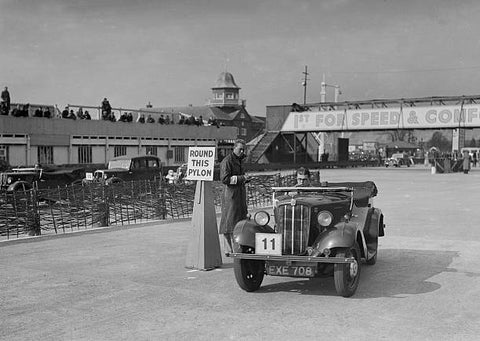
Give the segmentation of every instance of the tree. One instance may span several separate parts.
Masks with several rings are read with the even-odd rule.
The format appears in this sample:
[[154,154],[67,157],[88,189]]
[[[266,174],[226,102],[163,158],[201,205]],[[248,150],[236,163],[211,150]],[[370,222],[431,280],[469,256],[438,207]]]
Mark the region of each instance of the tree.
[[446,138],[441,132],[435,132],[427,143],[428,148],[435,147],[441,151],[446,152],[452,151],[451,150],[451,146],[452,147],[451,141]]

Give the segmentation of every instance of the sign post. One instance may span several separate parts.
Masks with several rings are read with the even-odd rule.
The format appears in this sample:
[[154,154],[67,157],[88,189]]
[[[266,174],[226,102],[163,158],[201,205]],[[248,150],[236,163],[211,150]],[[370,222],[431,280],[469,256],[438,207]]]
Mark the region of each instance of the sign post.
[[214,198],[211,183],[213,179],[215,155],[215,147],[189,147],[188,154],[188,163],[186,179],[191,180],[197,180],[192,220],[192,229],[187,251],[185,267],[203,270],[209,270],[222,265],[222,261],[214,202]]

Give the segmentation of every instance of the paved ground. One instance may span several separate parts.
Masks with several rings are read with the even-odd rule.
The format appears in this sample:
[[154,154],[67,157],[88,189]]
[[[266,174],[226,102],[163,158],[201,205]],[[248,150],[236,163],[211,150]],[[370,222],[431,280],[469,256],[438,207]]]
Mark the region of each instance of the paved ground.
[[31,242],[0,243],[0,340],[297,340],[301,339],[408,340],[476,340],[480,330],[480,207],[480,169],[464,174],[431,175],[429,169],[419,166],[415,168],[389,169],[347,169],[322,171],[322,181],[353,181],[374,180],[380,191],[375,203],[386,214],[386,238],[381,239],[378,263],[372,267],[363,266],[360,286],[355,296],[349,299],[336,296],[332,279],[313,280],[267,277],[258,293],[247,293],[238,288],[234,278],[231,259],[224,259],[223,267],[210,271],[193,271],[184,268],[190,224],[189,220],[168,224],[158,223],[98,233],[82,233],[59,238],[41,238]]

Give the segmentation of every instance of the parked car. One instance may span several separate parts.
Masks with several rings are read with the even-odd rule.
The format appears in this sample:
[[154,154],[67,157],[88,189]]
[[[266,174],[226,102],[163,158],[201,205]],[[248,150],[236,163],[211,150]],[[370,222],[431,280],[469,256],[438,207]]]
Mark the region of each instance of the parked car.
[[34,167],[14,168],[0,173],[0,189],[8,191],[27,190],[33,188],[54,188],[58,186],[62,186],[69,185],[81,182],[85,175],[85,169],[80,167],[73,168],[71,167],[44,167],[37,165]]
[[109,161],[107,169],[101,169],[94,172],[87,172],[83,183],[96,182],[101,182],[107,184],[107,185],[124,181],[141,180],[151,180],[162,177],[162,165],[160,160],[158,157],[151,155],[147,155],[143,156],[134,156],[136,157],[123,156],[117,157]]
[[385,160],[385,165],[388,169],[389,166],[399,167],[403,165],[405,165],[409,168],[412,164],[412,159],[407,154],[403,153],[393,153],[391,157]]
[[337,293],[345,297],[353,296],[359,284],[362,260],[369,265],[375,264],[377,259],[378,238],[384,235],[384,217],[380,209],[373,207],[373,197],[378,193],[374,182],[349,182],[347,183],[331,183],[321,187],[273,187],[274,219],[274,226],[269,226],[270,216],[266,211],[257,212],[253,219],[243,220],[236,224],[233,235],[233,252],[226,255],[234,258],[234,272],[238,285],[247,292],[256,291],[260,287],[265,275],[308,278],[333,276]]

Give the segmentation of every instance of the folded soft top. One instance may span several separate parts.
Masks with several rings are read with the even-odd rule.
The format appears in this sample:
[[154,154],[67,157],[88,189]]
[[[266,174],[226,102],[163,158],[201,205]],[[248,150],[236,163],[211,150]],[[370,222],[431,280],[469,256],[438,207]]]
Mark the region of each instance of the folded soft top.
[[367,181],[363,182],[336,182],[334,183],[330,182],[326,183],[327,187],[349,187],[354,189],[353,193],[354,197],[354,201],[357,206],[367,206],[369,199],[376,196],[378,192],[376,185],[373,181]]

